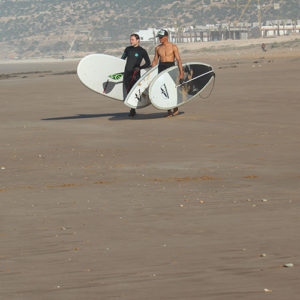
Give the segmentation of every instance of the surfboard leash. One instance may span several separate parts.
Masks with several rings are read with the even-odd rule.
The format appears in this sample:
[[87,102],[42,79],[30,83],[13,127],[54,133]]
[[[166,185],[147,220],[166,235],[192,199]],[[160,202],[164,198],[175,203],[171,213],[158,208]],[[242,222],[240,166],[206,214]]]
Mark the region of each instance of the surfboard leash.
[[176,86],[176,88],[177,88],[196,79],[203,77],[208,74],[213,73],[215,72],[212,70],[211,70],[207,72],[197,76],[187,81],[183,82],[183,83]]
[[213,90],[215,85],[215,80],[216,76],[214,72],[213,78],[214,76],[213,84],[211,89],[208,95],[209,96],[203,97],[202,98],[201,93],[199,94],[201,95],[199,95],[201,99],[205,99],[209,98],[212,93]]

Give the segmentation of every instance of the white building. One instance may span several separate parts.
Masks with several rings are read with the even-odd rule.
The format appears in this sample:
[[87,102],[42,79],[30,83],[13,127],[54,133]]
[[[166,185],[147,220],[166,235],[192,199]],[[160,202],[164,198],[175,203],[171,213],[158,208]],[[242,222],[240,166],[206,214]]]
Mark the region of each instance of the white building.
[[[153,28],[149,28],[145,30],[140,30],[137,32],[136,32],[140,37],[141,41],[149,42],[150,41],[154,41],[154,39],[157,33],[160,29]],[[168,31],[169,35],[170,36],[171,36],[175,29],[173,28],[163,28]]]
[[274,20],[272,21],[267,21],[265,25],[261,27],[262,32],[262,36],[269,37],[275,36],[288,35],[292,33],[300,33],[300,19],[295,22],[291,20]]
[[149,28],[145,30],[140,30],[137,32],[136,33],[140,36],[140,40],[142,41],[146,41],[146,42],[155,40],[154,39],[155,34],[158,30],[153,28]]

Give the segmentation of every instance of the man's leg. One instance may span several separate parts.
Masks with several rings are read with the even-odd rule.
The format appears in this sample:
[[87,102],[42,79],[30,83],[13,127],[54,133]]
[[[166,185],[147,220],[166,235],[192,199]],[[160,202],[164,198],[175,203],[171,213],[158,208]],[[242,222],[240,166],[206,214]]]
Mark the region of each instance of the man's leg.
[[[131,89],[140,78],[141,77],[140,75],[140,71],[139,71],[135,73],[134,73],[132,77],[131,85],[129,89]],[[136,114],[136,110],[132,108],[130,111],[130,112],[129,116],[134,117]]]
[[[133,79],[132,76],[134,74],[129,73],[125,73],[124,75],[123,82],[126,90],[126,94],[128,94],[132,86],[132,84],[131,84]],[[136,113],[135,110],[136,109],[130,109],[130,111],[128,115],[130,117],[134,117]]]
[[[167,113],[166,117],[171,117],[177,115],[179,113],[178,108],[174,108],[173,113],[171,109],[167,111]],[[171,67],[176,64],[174,63],[167,66],[162,64],[159,64],[158,69],[158,73],[159,73],[170,67]]]

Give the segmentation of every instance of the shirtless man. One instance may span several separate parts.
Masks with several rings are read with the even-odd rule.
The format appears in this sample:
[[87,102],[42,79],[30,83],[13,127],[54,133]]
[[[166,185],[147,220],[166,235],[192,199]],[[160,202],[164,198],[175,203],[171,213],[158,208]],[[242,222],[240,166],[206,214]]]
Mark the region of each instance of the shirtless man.
[[[176,45],[169,42],[168,39],[168,33],[166,30],[162,29],[157,33],[157,37],[158,37],[161,43],[161,44],[155,48],[155,55],[154,59],[152,63],[152,67],[153,67],[159,63],[158,67],[158,71],[159,73],[166,69],[171,67],[175,65],[175,59],[176,59],[180,74],[180,81],[183,81],[183,71],[181,59]],[[172,110],[168,110],[167,118],[168,117],[174,116],[179,113],[178,108],[179,107],[175,107],[172,113]]]

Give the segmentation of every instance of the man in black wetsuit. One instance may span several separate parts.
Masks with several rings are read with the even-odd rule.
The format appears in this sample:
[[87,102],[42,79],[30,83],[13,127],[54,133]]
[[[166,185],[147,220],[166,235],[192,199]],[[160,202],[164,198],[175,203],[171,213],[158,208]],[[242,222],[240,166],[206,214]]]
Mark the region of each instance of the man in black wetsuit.
[[[130,37],[130,42],[131,46],[127,47],[124,52],[121,58],[127,60],[124,73],[123,82],[125,89],[127,94],[133,86],[140,78],[140,70],[151,66],[151,64],[147,51],[139,45],[140,40],[139,35],[133,33]],[[134,117],[136,113],[135,109],[131,109],[129,116]],[[145,64],[141,66],[141,63],[144,58]]]
[[[176,45],[172,43],[169,42],[168,38],[168,34],[167,30],[162,29],[157,33],[157,37],[159,38],[161,44],[156,47],[155,50],[155,55],[154,59],[152,63],[152,67],[153,67],[159,63],[158,68],[158,73],[162,72],[162,71],[175,65],[175,59],[176,59],[179,70],[180,76],[180,81],[182,84],[183,80],[183,71],[182,64],[178,49]],[[167,117],[171,117],[176,115],[180,113],[177,107],[173,109],[173,113],[170,109],[168,112]]]

